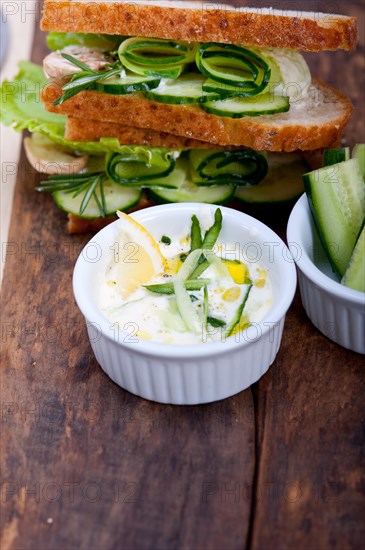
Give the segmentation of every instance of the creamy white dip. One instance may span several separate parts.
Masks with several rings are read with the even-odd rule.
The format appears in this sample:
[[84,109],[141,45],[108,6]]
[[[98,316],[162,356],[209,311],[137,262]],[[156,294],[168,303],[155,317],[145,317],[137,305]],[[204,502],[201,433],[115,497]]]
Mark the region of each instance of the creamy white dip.
[[[97,305],[114,328],[128,333],[134,342],[143,339],[161,343],[185,345],[225,340],[225,328],[212,326],[202,321],[201,330],[195,333],[189,330],[180,315],[174,295],[155,294],[142,287],[131,293],[127,299],[123,298],[116,282],[110,274],[115,273],[115,265],[113,257],[104,271],[99,275]],[[207,285],[209,301],[209,316],[225,322],[228,326],[236,314],[248,288],[248,284],[239,284],[234,281],[229,270],[212,263],[199,278],[211,279]],[[241,318],[241,325],[239,331],[250,323],[259,323],[268,312],[272,304],[272,290],[268,270],[259,262],[249,262],[245,261],[246,275],[252,282],[252,287]],[[177,271],[181,266],[180,255],[188,253],[190,248],[189,227],[169,245],[159,242],[160,249],[168,264],[167,272],[156,276],[146,284],[161,284],[175,281]],[[214,249],[217,256],[236,261],[236,267],[241,274],[244,268],[237,263],[243,260],[243,253],[237,245],[218,242]],[[204,286],[201,290],[188,292],[194,296],[194,307],[200,316],[204,307]],[[211,220],[199,219],[204,230],[211,225]],[[234,270],[232,262],[229,267]]]

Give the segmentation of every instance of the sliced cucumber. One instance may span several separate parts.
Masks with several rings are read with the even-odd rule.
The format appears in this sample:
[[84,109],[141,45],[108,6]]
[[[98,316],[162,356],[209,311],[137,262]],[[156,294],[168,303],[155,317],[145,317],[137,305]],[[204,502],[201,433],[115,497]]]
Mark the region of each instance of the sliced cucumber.
[[210,114],[214,114],[220,116],[235,118],[240,118],[244,116],[256,116],[268,114],[274,114],[288,111],[290,106],[288,97],[280,96],[275,96],[272,94],[268,93],[260,95],[250,99],[238,97],[203,103],[201,107]]
[[214,93],[218,94],[221,99],[229,97],[239,97],[242,91],[237,86],[220,83],[209,78],[204,81],[203,86],[203,90],[210,93]]
[[205,78],[199,74],[192,73],[182,76],[176,80],[169,80],[161,83],[159,87],[151,91],[146,93],[146,97],[151,100],[168,104],[180,104],[199,103],[219,99],[220,95],[217,93],[211,93],[203,91],[203,83],[205,82]]
[[[247,97],[247,91],[240,88],[234,85],[230,85],[217,82],[212,79],[208,78],[203,84],[203,90],[207,92],[214,93],[218,94],[220,99],[230,98],[237,97]],[[270,82],[280,82],[280,75],[276,79],[272,77],[272,68],[271,73]],[[256,97],[263,94],[268,92],[264,90],[255,96]]]
[[177,41],[170,41],[161,39],[133,37],[124,41],[122,46],[119,51],[120,55],[142,66],[160,65],[165,66],[175,65],[184,62],[187,56],[188,49],[187,45]]
[[[176,185],[177,189],[171,189],[155,187],[149,191],[155,199],[161,202],[197,202],[219,204],[227,201],[234,195],[235,186],[226,184],[206,187],[200,187],[191,182],[190,178],[188,177],[189,169],[188,163],[181,159],[177,161],[176,168],[168,177]],[[158,187],[158,180],[154,180],[153,183]]]
[[271,72],[269,67],[265,60],[259,55],[251,51],[240,46],[228,44],[207,43],[201,45],[196,56],[196,63],[200,71],[211,80],[230,86],[235,86],[241,89],[240,96],[247,97],[254,96],[262,92],[266,87],[269,82]]
[[267,176],[257,185],[249,187],[238,187],[234,196],[245,203],[269,204],[276,203],[285,203],[293,200],[303,193],[304,189],[302,175],[307,171],[308,166],[304,161],[299,154],[267,153],[267,157],[269,168]]
[[359,162],[360,170],[365,182],[365,144],[357,144],[353,149],[352,154],[352,158],[356,158]]
[[122,61],[123,65],[130,71],[136,74],[143,76],[153,76],[161,78],[176,79],[180,76],[183,71],[183,66],[170,66],[161,67],[157,66],[154,68],[153,66],[149,67],[142,67],[137,64],[132,62],[125,58]]
[[361,232],[354,249],[347,269],[342,279],[342,284],[348,287],[358,291],[365,292],[365,224],[364,224]]
[[150,90],[157,87],[160,83],[160,77],[150,77],[134,75],[128,75],[123,77],[114,76],[101,80],[96,81],[93,86],[94,90],[108,94],[121,95]]
[[110,179],[120,185],[129,187],[147,185],[146,183],[159,178],[158,181],[162,181],[161,185],[171,187],[175,185],[168,184],[165,179],[174,169],[176,163],[174,152],[163,148],[154,148],[149,150],[143,147],[130,147],[126,146],[123,150],[117,153],[110,153],[106,155],[105,164],[105,171]]
[[230,184],[240,186],[248,186],[255,185],[261,181],[266,175],[268,170],[268,164],[266,159],[266,155],[247,149],[221,150],[191,150],[189,155],[191,168],[190,173],[191,181],[199,186],[205,186],[225,184]]
[[[141,189],[123,187],[108,180],[104,184],[104,190],[106,206],[106,215],[112,215],[118,210],[124,211],[130,209],[139,202],[142,193]],[[83,197],[82,193],[75,197],[70,193],[63,191],[57,191],[52,194],[57,205],[62,209],[79,217],[87,219],[91,219],[100,217],[100,211],[94,197],[91,198],[84,212],[80,216],[80,208]]]
[[140,186],[150,189],[159,188],[165,188],[171,190],[175,190],[179,188],[182,183],[186,178],[185,170],[182,170],[176,167],[171,173],[166,176],[145,181],[141,180]]
[[351,257],[365,214],[365,186],[357,158],[346,161],[322,168],[303,175],[304,183],[313,217],[321,240],[332,266],[341,277],[344,275]]
[[336,148],[338,149],[333,148],[325,149],[323,156],[323,166],[327,166],[348,160],[350,159],[350,147],[345,147],[343,148]]
[[171,41],[152,38],[144,38],[135,37],[124,40],[120,45],[118,51],[118,55],[123,65],[128,69],[137,74],[148,76],[156,76],[175,79],[179,77],[183,70],[184,64],[189,62],[195,57],[196,46],[177,41]]

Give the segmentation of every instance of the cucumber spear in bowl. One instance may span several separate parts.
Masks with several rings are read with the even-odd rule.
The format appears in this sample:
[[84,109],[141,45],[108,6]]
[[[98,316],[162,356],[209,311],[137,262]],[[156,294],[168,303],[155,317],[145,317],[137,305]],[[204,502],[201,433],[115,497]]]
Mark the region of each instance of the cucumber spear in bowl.
[[[361,266],[365,259],[365,250],[361,246],[363,238],[359,239],[359,235],[364,222],[365,212],[365,182],[358,156],[360,151],[365,150],[358,146],[354,149],[353,158],[339,162],[336,161],[344,158],[342,149],[338,150],[338,157],[334,151],[331,152],[331,159],[333,163],[303,175],[304,184],[313,217],[320,239],[335,272],[343,279],[343,283],[350,287],[355,288],[353,280],[358,278],[356,266]],[[352,257],[358,238],[360,243],[356,250],[356,260]],[[350,261],[353,266],[350,272],[347,271]]]
[[342,284],[355,290],[365,292],[365,223],[364,223],[358,239],[355,246],[348,266],[346,271],[341,281]]

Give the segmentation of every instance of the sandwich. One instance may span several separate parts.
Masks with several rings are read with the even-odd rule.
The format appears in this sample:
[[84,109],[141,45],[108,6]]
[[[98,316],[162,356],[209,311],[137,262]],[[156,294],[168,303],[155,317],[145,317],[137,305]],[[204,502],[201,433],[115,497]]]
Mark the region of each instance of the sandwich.
[[[356,47],[357,33],[355,18],[340,15],[286,11],[187,1],[149,0],[88,2],[81,0],[45,0],[40,29],[48,32],[47,43],[52,51],[43,61],[44,78],[36,67],[23,67],[27,77],[42,82],[40,96],[47,124],[37,124],[34,119],[27,127],[36,133],[25,142],[28,157],[36,168],[50,176],[38,189],[51,191],[58,205],[69,213],[69,232],[93,230],[108,222],[117,210],[129,211],[160,201],[193,201],[224,203],[234,198],[246,202],[278,202],[296,197],[302,191],[301,174],[308,171],[302,157],[313,158],[317,151],[337,146],[353,110],[350,100],[342,93],[312,76],[302,53],[342,49],[349,51]],[[5,115],[5,123],[15,122]]]

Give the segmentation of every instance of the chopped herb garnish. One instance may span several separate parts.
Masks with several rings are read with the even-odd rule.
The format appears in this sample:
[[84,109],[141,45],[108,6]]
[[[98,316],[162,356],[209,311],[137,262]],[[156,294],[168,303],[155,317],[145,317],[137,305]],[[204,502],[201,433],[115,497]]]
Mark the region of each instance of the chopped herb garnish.
[[205,234],[204,239],[202,245],[203,250],[212,250],[217,240],[221,230],[222,226],[222,211],[218,208],[215,212],[214,220],[214,224],[209,228]]
[[172,241],[171,242],[171,238],[165,235],[164,234],[161,238],[161,241],[163,244],[170,245]]
[[196,215],[192,215],[191,237],[191,247],[190,252],[194,251],[194,250],[202,248],[202,238],[200,224],[198,219]]
[[226,322],[222,320],[209,316],[207,318],[208,323],[214,328],[222,328],[226,327]]
[[109,70],[106,69],[98,71],[93,70],[87,65],[76,58],[66,53],[61,53],[62,57],[80,69],[82,70],[64,76],[72,78],[62,87],[63,94],[58,99],[53,102],[54,107],[60,104],[82,91],[92,88],[94,84],[94,82],[102,80],[121,73],[123,68],[119,60],[112,64],[108,65]]
[[245,306],[251,291],[253,285],[252,284],[248,286],[245,294],[243,300],[239,306],[231,322],[228,326],[226,330],[226,335],[227,337],[231,336],[234,331],[236,327],[240,322],[244,309]]
[[[150,285],[146,285],[143,287],[152,292],[160,294],[174,294],[174,289],[173,282],[168,283]],[[195,280],[189,280],[185,281],[185,286],[188,291],[199,291],[202,287],[210,282],[210,279],[197,279]]]

